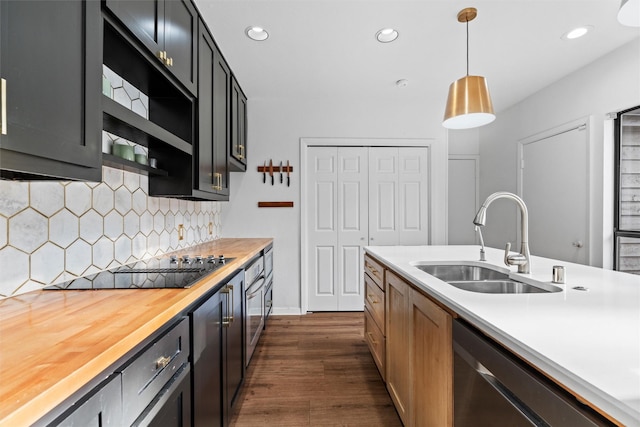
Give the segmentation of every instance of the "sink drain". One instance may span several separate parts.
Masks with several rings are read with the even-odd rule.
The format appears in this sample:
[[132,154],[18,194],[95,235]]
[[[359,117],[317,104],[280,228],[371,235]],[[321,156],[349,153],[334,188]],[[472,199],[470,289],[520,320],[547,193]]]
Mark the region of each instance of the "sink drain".
[[580,291],[586,291],[590,290],[586,287],[582,286],[576,286],[572,288],[572,289]]

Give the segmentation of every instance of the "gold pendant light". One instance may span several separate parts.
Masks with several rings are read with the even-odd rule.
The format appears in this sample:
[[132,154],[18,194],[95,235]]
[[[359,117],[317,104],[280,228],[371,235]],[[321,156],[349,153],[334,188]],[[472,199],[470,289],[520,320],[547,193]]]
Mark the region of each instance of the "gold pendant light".
[[622,25],[634,27],[640,27],[640,0],[622,0],[617,17],[618,20]]
[[485,78],[481,76],[473,76],[469,75],[469,47],[468,22],[474,19],[477,15],[477,10],[474,8],[465,8],[458,13],[457,17],[459,22],[466,24],[467,30],[467,71],[466,76],[452,83],[449,88],[449,92],[444,117],[443,126],[450,129],[465,129],[477,127],[485,125],[495,120],[495,116],[487,83]]

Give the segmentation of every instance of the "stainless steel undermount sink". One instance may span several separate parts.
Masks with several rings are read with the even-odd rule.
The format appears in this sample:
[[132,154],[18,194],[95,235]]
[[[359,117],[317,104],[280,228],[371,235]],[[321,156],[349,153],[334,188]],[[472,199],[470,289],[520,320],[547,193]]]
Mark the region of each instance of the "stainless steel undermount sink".
[[508,280],[509,278],[507,274],[484,267],[472,265],[417,265],[416,267],[421,270],[446,282],[471,281],[496,280]]
[[[506,280],[467,281],[446,282],[453,286],[460,289],[473,292],[493,294],[511,294],[534,293],[543,293],[554,292],[554,290],[543,289],[532,285],[508,279]],[[557,292],[562,289],[557,288]]]
[[454,265],[416,265],[417,268],[457,288],[472,292],[492,294],[507,294],[540,293],[561,292],[562,288],[545,283],[540,283],[534,285],[509,279],[509,275],[489,268],[473,265],[456,264]]

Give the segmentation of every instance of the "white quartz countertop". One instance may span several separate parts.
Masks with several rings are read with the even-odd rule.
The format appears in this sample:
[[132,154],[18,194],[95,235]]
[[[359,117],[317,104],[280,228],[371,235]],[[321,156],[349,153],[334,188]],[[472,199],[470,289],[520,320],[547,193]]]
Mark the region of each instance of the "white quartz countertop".
[[[367,252],[380,259],[415,285],[456,312],[461,317],[546,374],[564,387],[625,425],[640,426],[640,276],[628,274],[539,257],[532,256],[531,274],[517,274],[517,267],[506,267],[503,261],[504,250],[486,248],[486,262],[479,262],[479,246],[372,246],[365,248]],[[483,265],[509,273],[512,278],[524,282],[532,280],[551,283],[553,265],[564,265],[567,277],[562,292],[526,294],[483,294],[458,289],[414,267],[417,262],[437,264],[463,262],[467,264]],[[587,291],[573,290],[574,286],[585,286]]]

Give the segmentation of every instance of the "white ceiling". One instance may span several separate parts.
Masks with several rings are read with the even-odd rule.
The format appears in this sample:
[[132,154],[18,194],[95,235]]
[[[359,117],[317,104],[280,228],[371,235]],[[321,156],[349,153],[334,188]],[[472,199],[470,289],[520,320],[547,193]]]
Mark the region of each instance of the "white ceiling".
[[[380,101],[398,99],[418,99],[445,104],[449,83],[465,75],[465,25],[457,22],[457,11],[470,6],[478,8],[478,17],[469,24],[470,40],[470,74],[487,77],[495,109],[500,111],[635,38],[640,37],[640,28],[623,27],[615,20],[620,0],[476,0],[472,1],[446,0],[405,1],[401,0],[302,0],[288,1],[266,0],[195,0],[222,51],[249,98],[276,98],[347,99],[355,97]],[[580,25],[590,25],[595,28],[583,38],[570,41],[561,40],[563,33]],[[256,42],[247,38],[243,31],[249,26],[263,26],[271,35],[266,41]],[[376,41],[375,32],[390,26],[399,31],[400,37],[393,43],[383,44]],[[404,88],[396,88],[395,81],[406,78],[410,83]]]

